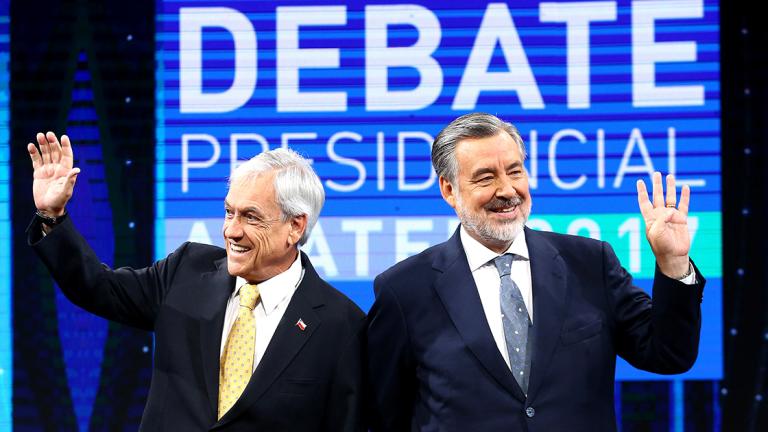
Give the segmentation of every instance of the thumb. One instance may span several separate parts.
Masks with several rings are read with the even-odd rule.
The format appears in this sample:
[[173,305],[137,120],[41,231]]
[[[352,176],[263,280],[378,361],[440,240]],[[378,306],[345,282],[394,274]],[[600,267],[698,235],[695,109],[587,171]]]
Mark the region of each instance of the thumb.
[[80,172],[80,168],[74,168],[70,170],[70,171],[67,175],[65,181],[65,183],[69,184],[73,187],[76,181],[77,177],[77,176]]

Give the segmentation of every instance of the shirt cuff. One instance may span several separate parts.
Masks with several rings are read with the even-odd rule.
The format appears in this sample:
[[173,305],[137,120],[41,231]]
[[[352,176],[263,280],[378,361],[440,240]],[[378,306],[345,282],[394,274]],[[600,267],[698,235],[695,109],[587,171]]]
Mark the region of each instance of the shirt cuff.
[[690,274],[681,279],[679,279],[679,281],[687,285],[692,285],[696,284],[697,278],[697,276],[696,271],[692,264],[689,264],[690,268]]

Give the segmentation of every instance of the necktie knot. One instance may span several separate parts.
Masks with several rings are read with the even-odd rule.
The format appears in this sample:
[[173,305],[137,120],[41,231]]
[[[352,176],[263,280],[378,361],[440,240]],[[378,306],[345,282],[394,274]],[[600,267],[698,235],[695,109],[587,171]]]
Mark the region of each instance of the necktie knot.
[[249,310],[253,310],[260,296],[259,292],[258,285],[249,283],[244,285],[240,289],[239,297],[240,299],[240,306],[248,308]]
[[515,258],[515,256],[511,254],[505,254],[497,257],[493,260],[500,277],[503,277],[511,274],[511,265]]

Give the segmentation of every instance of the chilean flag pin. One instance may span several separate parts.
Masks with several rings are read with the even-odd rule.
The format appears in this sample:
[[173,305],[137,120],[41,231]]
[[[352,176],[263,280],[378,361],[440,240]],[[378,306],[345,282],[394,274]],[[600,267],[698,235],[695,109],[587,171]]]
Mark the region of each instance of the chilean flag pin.
[[300,318],[295,325],[302,331],[304,331],[305,330],[307,326],[301,318]]

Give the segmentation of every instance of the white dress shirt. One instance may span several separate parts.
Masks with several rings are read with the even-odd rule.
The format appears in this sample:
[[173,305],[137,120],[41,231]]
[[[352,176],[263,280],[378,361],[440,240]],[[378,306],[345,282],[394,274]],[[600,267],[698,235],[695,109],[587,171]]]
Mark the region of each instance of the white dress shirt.
[[[481,301],[486,318],[497,346],[508,367],[511,367],[505,339],[501,314],[500,295],[500,277],[493,261],[499,254],[489,249],[473,238],[462,225],[460,229],[460,237]],[[532,323],[533,321],[533,301],[532,284],[529,255],[525,237],[525,231],[521,231],[505,253],[510,253],[518,256],[512,263],[510,276],[520,290]]]
[[[254,316],[256,325],[256,337],[253,370],[257,367],[265,352],[284,313],[304,274],[304,270],[302,266],[299,255],[288,270],[275,276],[268,280],[258,284],[260,297],[252,312]],[[239,289],[248,282],[241,277],[237,277],[235,290],[228,301],[226,309],[220,351],[220,358],[223,353],[229,333],[237,318],[240,308]]]

